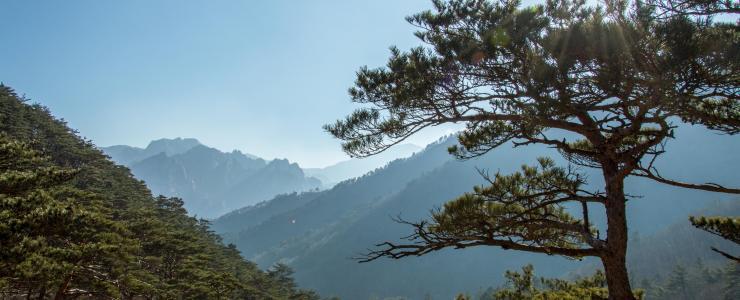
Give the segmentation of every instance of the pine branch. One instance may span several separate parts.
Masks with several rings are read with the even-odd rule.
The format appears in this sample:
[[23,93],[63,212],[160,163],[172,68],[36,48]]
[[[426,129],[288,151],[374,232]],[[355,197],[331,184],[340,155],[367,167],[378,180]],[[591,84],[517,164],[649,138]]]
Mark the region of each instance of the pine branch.
[[647,178],[662,183],[678,187],[715,192],[734,194],[740,194],[740,189],[736,188],[729,188],[718,184],[712,183],[697,184],[689,183],[682,182],[664,178],[657,173],[650,170],[646,168],[639,167],[630,175]]

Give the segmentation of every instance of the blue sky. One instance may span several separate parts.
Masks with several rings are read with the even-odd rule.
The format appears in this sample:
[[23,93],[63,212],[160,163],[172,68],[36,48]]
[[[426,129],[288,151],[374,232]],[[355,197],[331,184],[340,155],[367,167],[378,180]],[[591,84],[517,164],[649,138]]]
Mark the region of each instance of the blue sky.
[[[151,140],[164,137],[196,137],[206,144],[224,150],[237,149],[267,158],[287,158],[308,167],[322,166],[346,159],[337,141],[322,130],[321,126],[342,117],[358,107],[350,102],[346,91],[352,84],[355,72],[363,65],[375,67],[385,64],[389,46],[396,45],[403,49],[419,44],[404,17],[431,7],[428,0],[314,1],[89,1],[4,1],[0,6],[0,35],[3,39],[0,49],[0,80],[35,102],[48,106],[55,115],[65,119],[84,136],[101,146],[125,144],[143,147]],[[422,146],[449,131],[451,127],[430,129],[409,141]]]

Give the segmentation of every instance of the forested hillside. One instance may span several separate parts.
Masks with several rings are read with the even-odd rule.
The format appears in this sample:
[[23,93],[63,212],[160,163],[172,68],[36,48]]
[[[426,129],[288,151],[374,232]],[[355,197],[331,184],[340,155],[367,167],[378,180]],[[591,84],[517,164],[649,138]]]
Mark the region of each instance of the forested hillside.
[[401,158],[406,158],[423,149],[418,146],[411,144],[401,144],[375,156],[363,158],[355,158],[344,161],[322,168],[308,168],[303,171],[309,176],[316,177],[322,181],[323,187],[330,188],[342,181],[359,177],[375,169],[379,168],[392,161]]
[[[740,252],[740,246],[730,241],[698,229],[685,220],[681,220],[653,234],[647,235],[633,234],[628,264],[633,278],[633,284],[646,299],[655,300],[729,299],[738,299],[740,292],[738,281],[740,277],[740,265],[712,251],[707,251],[712,247],[722,248],[734,253]],[[537,294],[549,294],[554,297],[556,291],[567,290],[576,286],[593,288],[598,287],[604,292],[606,283],[598,264],[588,264],[582,268],[556,279],[539,276],[540,271],[526,266],[520,271],[507,271],[504,276],[507,280],[504,284],[481,291],[466,293],[476,300],[491,300],[493,296]],[[736,216],[740,211],[740,204],[735,201],[718,201],[710,203],[705,208],[693,213],[700,215]]]
[[82,139],[60,119],[54,118],[49,110],[20,97],[9,87],[0,86],[0,297],[72,299],[82,297],[134,299],[318,299],[315,293],[297,289],[286,266],[278,266],[266,272],[259,269],[254,263],[244,260],[234,246],[222,244],[220,237],[209,230],[208,222],[190,217],[179,198],[153,197],[142,181],[135,180],[127,168],[114,164],[90,142]]
[[[360,265],[352,259],[380,242],[397,239],[410,233],[411,227],[392,221],[397,216],[409,221],[417,221],[429,216],[429,211],[484,181],[476,170],[507,173],[518,169],[521,163],[552,152],[545,147],[530,148],[526,151],[504,147],[478,159],[459,161],[447,154],[447,147],[455,143],[452,137],[430,146],[410,158],[392,162],[386,167],[354,180],[341,183],[331,190],[321,192],[280,196],[271,201],[230,213],[214,221],[213,228],[240,249],[245,256],[265,267],[280,261],[295,267],[297,282],[328,295],[337,295],[347,299],[365,299],[375,296],[382,298],[400,296],[418,300],[428,295],[436,299],[448,299],[460,292],[476,293],[503,283],[505,270],[517,270],[531,262],[536,268],[538,275],[549,277],[568,277],[573,271],[584,275],[593,274],[595,261],[586,260],[580,264],[563,258],[486,248],[442,251],[428,256],[401,260],[380,260]],[[710,205],[709,211],[735,211],[716,199],[731,199],[727,197],[652,185],[642,180],[628,181],[627,191],[636,197],[629,202],[628,210],[632,231],[639,232],[640,240],[631,244],[631,263],[642,278],[658,274],[669,274],[679,261],[694,261],[699,257],[713,267],[725,260],[709,250],[709,246],[728,245],[690,226],[687,219],[688,215]],[[683,139],[675,142],[674,147],[685,150],[667,154],[662,164],[666,173],[687,180],[699,178],[725,184],[733,178],[732,171],[738,163],[727,153],[740,149],[740,143],[717,136],[703,136],[688,128],[683,127],[676,131]],[[691,247],[678,247],[680,240],[691,240]],[[698,158],[697,152],[719,154]],[[593,218],[593,223],[604,224],[601,218]],[[594,176],[593,170],[583,169],[585,173]]]
[[[347,218],[351,220],[371,211],[373,207],[400,190],[421,173],[428,172],[448,161],[450,157],[444,151],[451,141],[446,140],[430,146],[418,155],[392,162],[385,167],[359,178],[342,182],[330,190],[314,195],[288,210],[272,214],[270,202],[253,208],[247,208],[214,220],[214,227],[221,233],[233,238],[233,241],[248,258],[258,255],[277,255],[275,247],[285,240],[298,239],[315,240],[317,235],[332,235],[344,230],[342,221]],[[249,219],[240,217],[239,211],[248,211],[270,218],[256,224]],[[302,201],[306,196],[277,198],[281,201]]]
[[319,300],[647,300],[740,299],[740,43],[740,0],[571,0],[171,1],[0,1],[0,250],[0,300],[177,299]]

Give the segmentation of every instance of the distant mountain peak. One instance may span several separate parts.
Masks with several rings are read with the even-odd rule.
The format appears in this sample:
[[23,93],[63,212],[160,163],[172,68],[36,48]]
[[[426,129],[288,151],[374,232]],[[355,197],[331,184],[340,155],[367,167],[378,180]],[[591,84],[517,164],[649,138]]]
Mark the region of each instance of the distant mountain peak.
[[152,141],[145,149],[126,146],[114,146],[101,149],[119,164],[126,165],[138,179],[144,180],[154,193],[183,198],[188,211],[207,217],[214,217],[234,209],[270,199],[279,194],[312,190],[321,186],[321,180],[306,176],[298,165],[286,159],[276,159],[268,162],[261,158],[245,154],[238,150],[226,152],[201,144],[196,138],[165,138]]
[[297,166],[297,164],[296,163],[292,163],[287,159],[283,158],[283,159],[276,158],[269,162],[269,165],[282,166],[288,166],[293,165]]
[[170,139],[164,138],[156,140],[151,141],[148,145],[145,150],[150,153],[156,153],[163,152],[169,156],[184,153],[197,146],[203,146],[197,139],[193,138],[186,138],[176,137],[178,138]]
[[162,138],[154,140],[151,141],[150,144],[163,143],[184,143],[197,144],[201,144],[199,140],[195,138],[190,138],[177,137],[173,138]]

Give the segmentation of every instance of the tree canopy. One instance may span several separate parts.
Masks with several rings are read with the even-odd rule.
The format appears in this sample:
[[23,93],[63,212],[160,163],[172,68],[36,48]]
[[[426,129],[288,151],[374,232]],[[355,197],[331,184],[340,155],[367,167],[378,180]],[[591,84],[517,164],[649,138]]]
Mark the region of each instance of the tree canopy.
[[[416,229],[408,244],[385,242],[362,261],[385,257],[397,258],[420,255],[448,247],[459,248],[483,245],[572,257],[595,256],[602,260],[611,299],[634,299],[625,264],[627,236],[625,177],[643,177],[663,184],[706,191],[739,194],[740,189],[711,183],[688,183],[663,176],[655,165],[679,123],[702,126],[711,131],[731,136],[740,132],[740,37],[738,23],[717,22],[712,17],[719,13],[738,14],[736,3],[715,1],[604,1],[602,5],[586,5],[585,0],[549,0],[546,4],[522,8],[519,1],[454,0],[433,2],[435,8],[406,18],[420,30],[415,33],[424,45],[405,51],[393,48],[385,68],[361,68],[350,94],[353,101],[365,105],[347,117],[324,128],[343,142],[343,149],[352,156],[374,155],[428,127],[448,123],[462,123],[467,127],[459,135],[459,146],[449,148],[451,153],[462,159],[480,156],[506,143],[517,147],[538,144],[555,148],[569,163],[568,168],[556,168],[549,159],[541,159],[536,166],[524,166],[521,172],[489,178],[490,187],[481,187],[449,203],[432,215],[432,220],[410,224]],[[573,167],[600,168],[605,183],[603,189],[585,190],[583,177]],[[607,219],[606,236],[590,227],[588,205],[604,205]],[[582,208],[578,218],[563,206],[570,201]]]
[[[497,290],[492,294],[492,299],[500,300],[549,299],[606,299],[608,294],[604,272],[598,271],[592,276],[571,281],[560,279],[539,278],[534,275],[534,269],[532,265],[527,265],[522,268],[522,272],[510,271],[506,271],[505,276],[507,281],[504,287]],[[642,298],[643,291],[636,291],[638,298]]]
[[0,293],[1,297],[24,297],[30,299],[70,299],[80,297],[134,299],[319,299],[315,293],[298,289],[292,281],[290,270],[281,272],[282,276],[276,277],[259,269],[254,263],[244,260],[234,245],[224,245],[218,235],[210,231],[208,222],[188,216],[180,198],[153,197],[142,181],[136,180],[126,168],[114,164],[88,141],[82,139],[62,121],[53,117],[47,109],[39,105],[31,105],[8,87],[0,85]]

